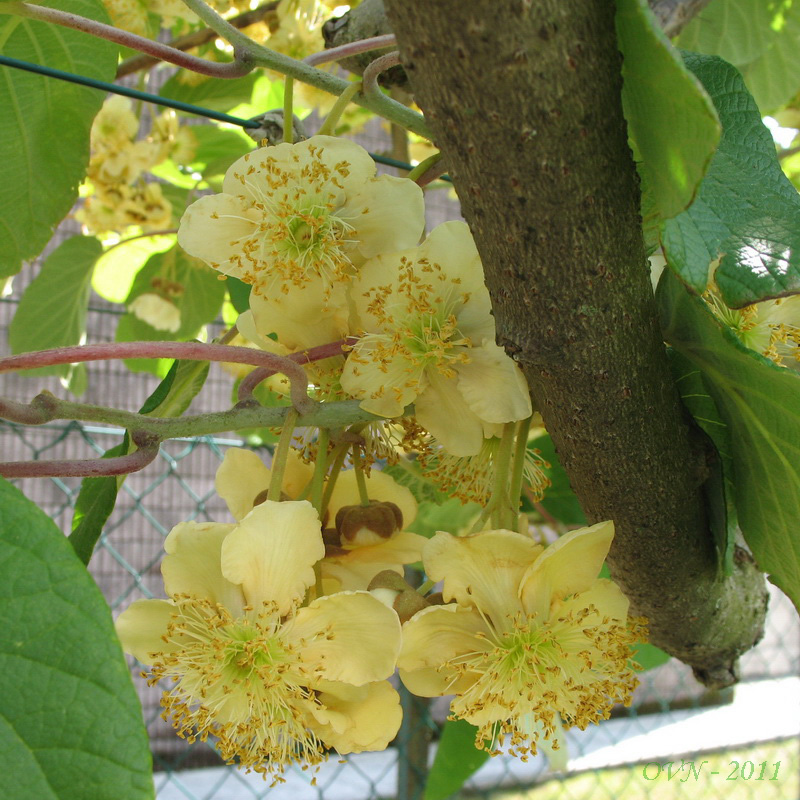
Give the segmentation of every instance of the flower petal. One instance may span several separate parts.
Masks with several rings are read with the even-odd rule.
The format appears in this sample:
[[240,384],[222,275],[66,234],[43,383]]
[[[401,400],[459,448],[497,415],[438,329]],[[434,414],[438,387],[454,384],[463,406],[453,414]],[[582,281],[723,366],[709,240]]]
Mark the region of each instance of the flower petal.
[[581,621],[586,626],[601,624],[602,618],[608,618],[616,622],[624,623],[627,619],[629,608],[629,601],[617,584],[613,580],[597,578],[589,589],[571,596],[559,603],[557,607],[559,614],[585,609],[591,604],[598,610]]
[[145,664],[152,664],[156,654],[168,652],[176,648],[165,643],[163,639],[175,608],[169,601],[158,599],[143,599],[134,601],[117,619],[115,625],[123,650]]
[[234,518],[239,521],[252,510],[256,498],[269,487],[271,472],[254,452],[246,449],[231,447],[226,452],[222,462],[217,470],[215,480],[215,490],[225,501]]
[[497,345],[492,340],[469,351],[470,362],[455,366],[458,376],[458,388],[471,410],[483,421],[494,423],[504,423],[528,418],[532,412],[529,390],[525,379],[518,365]]
[[399,355],[387,363],[383,363],[373,342],[367,339],[358,342],[346,361],[341,377],[342,388],[351,396],[361,399],[360,407],[374,414],[386,417],[395,417],[402,416],[404,409],[416,399],[419,392],[427,384],[415,364]]
[[426,374],[430,382],[428,387],[415,400],[415,415],[420,425],[428,430],[451,455],[461,457],[475,455],[480,451],[483,440],[483,428],[480,418],[470,409],[458,387],[457,379],[444,377],[434,370],[428,370]]
[[464,537],[455,537],[445,532],[438,532],[426,545],[423,554],[426,573],[433,581],[444,580],[443,595],[446,602],[454,598],[461,606],[475,607],[490,617],[497,630],[504,630],[509,619],[513,618],[520,609],[518,594],[520,581],[527,568],[534,562],[543,549],[531,539],[521,534],[506,530],[495,530]]
[[311,665],[322,680],[341,681],[357,686],[386,678],[394,671],[396,658],[400,648],[400,624],[396,614],[367,592],[342,592],[317,599],[308,606],[298,610],[286,633],[287,641],[298,642],[303,661]]
[[257,216],[249,206],[240,199],[229,194],[219,194],[202,197],[187,208],[181,219],[177,237],[180,245],[187,253],[201,259],[222,273],[240,278],[244,277],[244,272],[238,265],[241,244],[258,234]]
[[187,595],[212,601],[225,607],[235,616],[241,612],[243,597],[239,587],[226,580],[222,573],[220,562],[222,546],[225,539],[235,528],[235,524],[183,522],[174,527],[165,540],[164,547],[167,554],[162,563],[161,569],[166,593],[170,596]]
[[404,684],[413,694],[423,697],[433,697],[463,691],[473,684],[478,675],[468,674],[459,676],[455,670],[443,668],[445,662],[464,654],[491,649],[490,630],[485,621],[477,611],[453,605],[428,607],[414,615],[403,627],[403,644],[398,660],[399,675]]
[[396,735],[402,720],[402,712],[398,692],[386,681],[378,681],[357,687],[338,682],[322,682],[317,689],[319,701],[324,704],[324,708],[314,707],[311,712],[315,721],[309,726],[326,744],[342,755],[357,752],[383,750]]
[[523,577],[520,587],[520,598],[527,614],[547,619],[552,601],[589,589],[594,583],[610,548],[614,533],[613,522],[607,521],[567,533],[554,543],[548,546]]
[[414,247],[422,236],[425,223],[423,192],[417,184],[407,179],[386,175],[381,175],[367,182],[362,190],[349,199],[338,214],[355,227],[353,237],[359,241],[358,250],[362,258],[369,259],[381,253],[389,253]]
[[261,336],[277,335],[279,343],[292,352],[339,340],[349,335],[349,311],[344,287],[340,282],[328,288],[319,276],[311,276],[308,283],[301,286],[285,285],[286,294],[275,291],[268,295],[258,290],[251,291],[250,306],[256,329]]
[[222,573],[230,582],[241,585],[247,603],[258,609],[264,603],[275,603],[279,614],[285,615],[302,599],[307,588],[314,583],[313,565],[325,555],[318,516],[312,505],[306,501],[275,502],[267,500],[253,509],[231,532],[223,543],[221,558]]

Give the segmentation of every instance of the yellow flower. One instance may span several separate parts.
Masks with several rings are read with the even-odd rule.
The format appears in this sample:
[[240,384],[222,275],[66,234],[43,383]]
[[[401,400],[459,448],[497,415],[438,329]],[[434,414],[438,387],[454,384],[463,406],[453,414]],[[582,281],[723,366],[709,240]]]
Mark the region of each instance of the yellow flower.
[[509,753],[535,753],[539,729],[554,743],[557,713],[569,724],[582,728],[607,716],[615,702],[628,702],[637,682],[629,663],[630,647],[642,633],[640,621],[627,621],[628,601],[613,581],[596,578],[613,539],[613,523],[606,522],[568,533],[546,550],[523,535],[501,529],[461,538],[439,532],[426,546],[423,555],[427,575],[434,580],[444,579],[443,596],[448,605],[427,607],[404,625],[403,646],[398,662],[401,678],[412,693],[428,697],[455,694],[451,714],[478,726],[477,746],[497,740],[497,747],[505,746],[504,736],[510,739]]
[[532,413],[527,384],[519,368],[495,342],[495,327],[481,262],[467,225],[460,222],[448,222],[437,227],[420,247],[373,258],[362,267],[353,285],[351,296],[363,334],[350,353],[341,378],[342,389],[361,400],[361,408],[381,416],[398,417],[413,402],[418,423],[436,437],[447,451],[456,456],[470,456],[479,453],[485,437],[496,435],[498,424],[527,418]]
[[[171,682],[161,701],[167,715],[180,734],[190,739],[216,736],[223,759],[278,778],[285,764],[302,761],[315,764],[323,760],[326,747],[344,753],[385,747],[397,732],[401,716],[398,694],[383,680],[392,673],[400,643],[400,627],[396,615],[367,592],[344,592],[323,597],[301,608],[307,590],[314,582],[313,566],[324,554],[318,518],[309,502],[264,502],[236,524],[181,523],[166,538],[162,573],[169,600],[138,600],[117,619],[117,630],[125,650],[150,667],[150,684],[165,678]],[[373,723],[363,729],[359,726],[367,718]]]
[[375,165],[368,153],[354,142],[327,136],[315,136],[303,142],[261,148],[235,161],[225,176],[222,193],[201,198],[189,207],[180,223],[179,240],[183,248],[225,274],[232,275],[254,285],[256,292],[270,295],[273,289],[288,291],[291,286],[304,287],[321,278],[327,285],[350,278],[354,266],[382,251],[410,246],[418,240],[424,226],[422,191],[411,181],[383,175],[375,178]]
[[292,351],[340,339],[347,334],[349,311],[345,287],[359,265],[382,250],[409,247],[418,241],[425,223],[421,189],[411,181],[384,175],[375,177],[375,165],[368,153],[356,143],[329,136],[315,136],[304,142],[264,147],[239,159],[227,170],[222,193],[201,198],[186,209],[177,236],[182,247],[224,274],[234,276],[253,285],[250,302],[254,322],[261,336],[276,333],[279,342]]
[[732,309],[727,306],[712,286],[704,296],[716,316],[733,330],[745,346],[760,353],[780,365],[800,369],[800,305],[800,295],[761,302],[739,309]]
[[139,120],[133,112],[131,101],[127,98],[116,95],[105,101],[93,122],[91,132],[91,142],[93,150],[99,149],[114,150],[129,144],[135,138],[139,128]]
[[[366,479],[367,490],[370,497],[380,502],[393,503],[399,510],[403,525],[386,536],[374,534],[367,530],[353,532],[343,538],[333,525],[341,508],[360,504],[354,470],[341,471],[332,493],[326,516],[329,527],[326,531],[326,554],[321,563],[324,592],[366,589],[373,577],[382,571],[390,569],[402,575],[402,565],[419,561],[426,538],[402,529],[411,524],[416,517],[417,503],[409,490],[395,482],[389,475],[373,469]],[[239,448],[229,448],[216,474],[215,489],[225,501],[235,519],[240,520],[265,499],[272,473],[254,452]],[[285,497],[292,498],[299,496],[310,480],[313,472],[312,466],[303,462],[295,450],[290,450],[281,488]]]

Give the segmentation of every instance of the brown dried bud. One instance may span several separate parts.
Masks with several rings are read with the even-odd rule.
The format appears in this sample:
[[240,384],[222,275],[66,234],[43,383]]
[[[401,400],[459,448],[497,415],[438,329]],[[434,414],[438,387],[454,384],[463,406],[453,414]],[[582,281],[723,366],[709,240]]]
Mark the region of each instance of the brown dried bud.
[[396,504],[389,502],[370,501],[370,506],[353,505],[341,507],[336,515],[335,524],[343,546],[361,546],[373,544],[389,538],[397,531],[402,529],[403,521],[402,513]]

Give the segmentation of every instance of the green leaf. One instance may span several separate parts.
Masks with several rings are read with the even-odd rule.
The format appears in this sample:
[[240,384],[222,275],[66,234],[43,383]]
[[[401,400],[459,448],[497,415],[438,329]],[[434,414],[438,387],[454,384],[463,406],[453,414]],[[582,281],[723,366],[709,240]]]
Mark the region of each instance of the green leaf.
[[670,660],[670,655],[651,644],[647,643],[641,643],[636,646],[631,658],[641,666],[643,672],[654,668],[660,666]]
[[738,525],[732,478],[733,466],[731,456],[730,434],[727,426],[721,419],[715,403],[708,392],[701,372],[686,358],[675,350],[669,349],[672,372],[683,402],[698,425],[710,440],[718,458],[708,465],[710,475],[703,484],[708,515],[724,574],[732,576],[734,547]]
[[150,236],[132,239],[109,248],[98,260],[92,280],[92,287],[102,298],[115,303],[124,303],[130,293],[135,277],[151,256],[171,249],[175,244],[176,239],[174,235],[168,236]]
[[136,276],[125,302],[129,304],[139,295],[153,291],[153,278],[165,278],[183,287],[182,293],[172,299],[181,313],[181,326],[175,333],[159,330],[160,338],[175,340],[195,337],[202,327],[216,319],[226,294],[226,283],[217,272],[198,259],[187,254],[177,246],[169,251],[153,255]]
[[153,168],[152,173],[176,185],[189,189],[194,188],[198,181],[197,175],[200,174],[207,178],[225,173],[233,162],[256,147],[256,143],[241,131],[221,128],[214,125],[191,126],[191,131],[197,140],[197,146],[194,157],[190,163],[180,166],[169,160]]
[[[86,319],[91,277],[95,262],[102,252],[101,243],[94,237],[75,236],[66,240],[46,258],[39,273],[25,291],[10,326],[9,341],[12,353],[21,353],[80,344],[86,330]],[[58,375],[67,379],[73,372],[71,365],[58,365],[26,371],[28,375]]]
[[[89,157],[89,134],[92,121],[104,99],[104,94],[94,89],[5,66],[0,73],[0,163],[4,166],[0,188],[0,277],[10,276],[19,271],[23,261],[38,255],[52,236],[53,229],[71,209],[77,197],[78,185],[84,177]],[[61,26],[0,14],[0,48],[5,56],[106,81],[113,80],[117,62],[117,47],[109,42]],[[47,5],[108,23],[108,17],[100,0],[50,0]]]
[[[106,476],[97,478],[86,478],[82,481],[74,512],[69,540],[78,556],[84,563],[88,564],[104,526],[114,509],[117,495],[126,476]],[[207,362],[175,361],[164,379],[140,408],[139,413],[161,417],[178,417],[186,411],[205,383],[211,365]],[[122,443],[106,451],[103,458],[125,455],[131,451],[127,431]]]
[[[88,564],[94,551],[97,542],[107,521],[114,509],[118,492],[123,480],[123,476],[103,476],[84,478],[76,501],[71,526],[71,533],[68,538],[76,554],[84,564]],[[106,451],[102,457],[109,458],[126,455],[129,449],[129,440],[126,432],[123,442]]]
[[10,484],[0,478],[0,615],[4,630],[0,642],[0,672],[3,676],[3,690],[0,694],[0,760],[3,797],[36,800],[146,800],[154,796],[149,747],[140,707],[106,604],[98,588],[54,523]]
[[682,32],[678,41],[680,46],[686,49],[719,56],[740,69],[749,90],[763,113],[777,109],[795,95],[800,85],[800,7],[791,0],[776,0],[772,3],[761,0],[715,0],[689,23]]
[[423,800],[444,800],[461,789],[464,782],[478,770],[489,759],[489,753],[484,750],[478,750],[475,746],[477,728],[463,720],[446,720],[435,758],[428,775]]
[[249,101],[252,95],[257,75],[255,72],[239,78],[231,79],[210,78],[194,86],[189,85],[180,81],[178,75],[171,78],[164,84],[159,92],[160,96],[166,98],[218,111],[227,112],[237,105]]
[[481,511],[481,505],[471,502],[464,504],[457,498],[451,498],[441,502],[425,501],[419,502],[417,515],[414,521],[407,529],[420,535],[430,538],[438,531],[446,531],[456,535],[468,532]]
[[800,607],[800,417],[800,375],[776,365],[743,345],[731,331],[716,320],[700,298],[689,294],[670,272],[664,272],[657,291],[662,327],[666,340],[702,372],[704,383],[730,433],[734,484],[739,523],[744,537],[760,568]]
[[685,53],[686,64],[702,82],[714,102],[723,126],[723,136],[694,202],[686,212],[664,222],[661,238],[668,264],[697,293],[705,292],[710,262],[722,256],[714,277],[724,300],[729,306],[737,308],[762,300],[800,292],[800,196],[781,170],[771,135],[762,123],[758,109],[735,68],[718,58]]
[[529,442],[529,448],[536,450],[539,454],[550,466],[543,469],[551,482],[541,503],[545,510],[556,519],[566,525],[584,525],[588,524],[576,495],[572,490],[566,473],[561,466],[552,440],[547,433]]
[[640,173],[652,193],[656,207],[662,219],[672,218],[689,206],[719,141],[721,129],[713,104],[696,78],[686,69],[679,54],[659,28],[645,0],[618,0],[616,22],[620,48],[623,54],[623,106],[631,137],[640,160]]
[[251,289],[251,285],[245,283],[239,279],[228,275],[226,282],[230,299],[235,309],[241,314],[249,309],[249,298]]
[[442,492],[424,475],[418,462],[402,458],[397,464],[388,465],[382,469],[399,484],[410,490],[418,503],[425,502],[443,502],[448,496]]
[[[219,313],[226,294],[226,282],[219,279],[219,274],[194,257],[190,256],[177,246],[166,252],[153,255],[135,277],[126,301],[129,305],[139,295],[154,291],[153,281],[163,279],[182,286],[182,293],[171,299],[180,311],[181,323],[178,331],[159,330],[130,313],[120,316],[115,337],[117,341],[172,341],[192,339],[196,337],[203,326],[215,320]],[[132,371],[147,371],[164,378],[171,362],[164,359],[126,359],[125,363]]]

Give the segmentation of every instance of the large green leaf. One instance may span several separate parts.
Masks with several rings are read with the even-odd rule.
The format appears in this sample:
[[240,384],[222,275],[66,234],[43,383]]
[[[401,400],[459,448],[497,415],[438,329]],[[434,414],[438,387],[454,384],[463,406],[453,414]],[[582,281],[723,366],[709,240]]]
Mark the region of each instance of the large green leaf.
[[699,82],[685,66],[679,54],[659,28],[645,0],[618,0],[616,22],[620,48],[623,54],[623,106],[631,137],[639,159],[639,169],[661,219],[671,218],[688,207],[707,168],[720,138],[720,126],[713,104]]
[[[95,237],[75,236],[65,241],[47,257],[39,273],[26,290],[16,311],[9,330],[9,343],[13,354],[80,344],[85,333],[90,281],[95,262],[102,252],[102,246]],[[53,374],[69,379],[74,371],[72,365],[55,365],[25,372],[29,374]]]
[[149,748],[139,703],[105,602],[97,587],[53,521],[11,485],[0,478],[0,618],[3,622],[3,634],[0,638],[0,671],[4,682],[0,698],[0,796],[12,800],[146,800],[154,796]]
[[444,726],[435,758],[428,775],[423,800],[444,800],[458,791],[466,780],[480,768],[490,756],[486,750],[478,750],[475,746],[477,728],[463,720],[448,720]]
[[710,263],[721,256],[715,279],[725,302],[732,307],[740,307],[765,299],[800,292],[800,196],[780,169],[771,135],[762,123],[758,109],[735,68],[718,58],[685,53],[686,64],[701,81],[714,102],[723,126],[723,136],[694,202],[684,213],[663,223],[662,242],[669,265],[695,291],[702,293],[706,288]]
[[[78,185],[84,177],[89,157],[89,133],[92,121],[103,101],[103,94],[93,89],[4,66],[0,71],[0,159],[4,176],[0,184],[0,277],[12,275],[19,271],[23,261],[37,255],[51,238],[53,229],[66,215],[76,200]],[[106,81],[113,80],[117,61],[117,47],[109,42],[63,27],[0,14],[0,48],[5,56]],[[47,5],[87,17],[109,22],[101,0],[48,0]]]
[[708,54],[718,55],[741,70],[748,88],[763,114],[776,109],[796,94],[800,85],[800,6],[792,0],[715,0],[689,23],[683,31],[678,41],[681,47]]
[[[88,564],[104,526],[114,509],[118,492],[126,476],[104,476],[95,478],[86,478],[82,481],[74,511],[69,540],[78,556],[84,563]],[[140,408],[139,413],[161,417],[177,417],[184,413],[203,386],[208,375],[210,364],[206,362],[175,361],[164,379]],[[127,455],[131,450],[127,432],[122,443],[106,451],[104,458]]]
[[701,299],[689,294],[670,272],[665,272],[658,286],[657,295],[665,339],[702,372],[704,383],[730,433],[733,480],[740,528],[759,566],[800,608],[800,415],[800,375],[789,369],[781,368],[743,345],[732,332],[714,318]]

